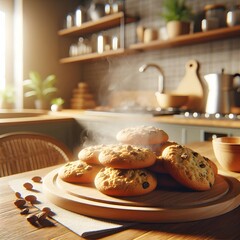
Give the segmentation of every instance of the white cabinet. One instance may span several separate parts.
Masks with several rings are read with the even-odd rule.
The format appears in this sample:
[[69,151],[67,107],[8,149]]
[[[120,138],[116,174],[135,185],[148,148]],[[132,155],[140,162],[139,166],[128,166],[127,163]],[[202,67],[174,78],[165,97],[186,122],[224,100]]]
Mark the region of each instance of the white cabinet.
[[214,136],[220,137],[225,136],[240,136],[240,129],[236,128],[220,127],[197,126],[189,125],[171,124],[159,123],[158,126],[167,132],[171,141],[175,141],[181,144],[185,144],[193,142],[206,141],[211,141]]

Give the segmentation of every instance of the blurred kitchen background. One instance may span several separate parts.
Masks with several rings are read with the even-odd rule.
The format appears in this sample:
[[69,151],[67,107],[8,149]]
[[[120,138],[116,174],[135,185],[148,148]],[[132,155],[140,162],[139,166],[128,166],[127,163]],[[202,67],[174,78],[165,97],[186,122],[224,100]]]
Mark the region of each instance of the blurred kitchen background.
[[[92,0],[0,0],[0,104],[1,133],[16,131],[34,131],[51,134],[64,142],[73,149],[78,148],[83,142],[100,143],[113,143],[116,132],[125,127],[143,124],[149,124],[160,127],[169,133],[170,139],[183,144],[195,141],[209,141],[214,136],[240,135],[239,129],[240,107],[239,75],[234,75],[240,72],[240,0],[185,0],[186,6],[192,10],[193,16],[188,32],[180,36],[169,38],[166,28],[167,24],[162,14],[165,3],[173,3],[177,0]],[[43,115],[32,118],[22,117],[21,113],[5,114],[4,109],[36,110],[36,94],[23,86],[28,83],[28,87],[39,80],[38,73],[53,84],[46,90],[51,92],[46,99],[48,104]],[[155,93],[163,87],[166,93],[181,89],[184,94],[197,99],[189,110],[189,100],[177,107],[160,107],[163,101],[158,102]],[[206,77],[207,75],[212,89],[210,94],[206,91]],[[52,112],[51,103],[52,99],[56,100]],[[57,111],[63,102],[63,111]],[[186,66],[194,71],[187,73]],[[229,22],[225,21],[230,11]],[[29,80],[29,73],[35,71]],[[209,96],[209,110],[206,109]],[[1,103],[7,100],[7,106]],[[219,25],[221,19],[224,26]],[[79,19],[79,13],[84,14]],[[208,118],[217,120],[211,122]],[[165,113],[170,116],[162,117]],[[127,114],[121,113],[126,110]]]
[[[88,84],[90,94],[93,94],[96,105],[107,105],[109,100],[109,94],[118,91],[156,91],[158,87],[158,73],[154,68],[141,74],[138,70],[143,64],[154,63],[160,66],[164,73],[166,91],[171,91],[177,88],[185,73],[185,64],[193,58],[199,62],[199,76],[200,80],[208,73],[220,73],[224,68],[224,73],[233,74],[240,72],[240,44],[239,37],[230,37],[223,39],[200,43],[188,44],[182,46],[172,47],[143,51],[111,57],[93,59],[89,61],[78,61],[67,63],[59,63],[60,59],[68,57],[71,44],[76,43],[79,39],[78,35],[74,38],[59,36],[59,30],[66,28],[66,15],[74,13],[79,6],[88,9],[92,3],[100,2],[104,4],[122,1],[103,1],[59,0],[0,0],[0,9],[6,9],[7,35],[6,47],[8,54],[6,60],[7,71],[5,75],[6,85],[11,84],[15,87],[16,108],[35,108],[32,100],[24,97],[24,92],[22,88],[22,81],[28,78],[29,71],[36,70],[43,76],[55,74],[57,78],[58,96],[65,100],[64,108],[71,108],[71,101],[74,89],[78,88],[78,83],[83,82]],[[146,28],[154,29],[158,32],[167,25],[161,15],[163,4],[163,0],[125,0],[125,10],[127,14],[138,17],[138,21],[125,25],[125,44],[126,48],[138,42],[136,30],[140,25]],[[195,15],[195,29],[201,19],[196,18],[202,15],[205,6],[211,4],[215,5],[223,4],[228,12],[234,6],[240,4],[240,0],[204,0],[200,1],[192,0],[187,0],[186,4],[190,7]],[[116,35],[120,39],[119,26],[105,31],[92,33],[91,37],[101,34]],[[159,38],[164,38],[164,33]]]

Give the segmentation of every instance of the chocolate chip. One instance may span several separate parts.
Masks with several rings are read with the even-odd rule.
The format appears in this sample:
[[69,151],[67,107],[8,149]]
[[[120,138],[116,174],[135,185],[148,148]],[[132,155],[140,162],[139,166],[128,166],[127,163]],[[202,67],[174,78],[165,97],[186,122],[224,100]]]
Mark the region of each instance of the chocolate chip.
[[40,183],[41,181],[42,183],[42,178],[39,176],[34,176],[32,179],[32,181]]
[[199,167],[201,168],[205,168],[207,166],[203,163],[200,163]]
[[119,176],[124,176],[126,174],[127,170],[123,169],[122,169],[118,171],[117,174]]
[[137,156],[139,154],[137,152],[133,151],[131,151],[130,154],[134,156]]
[[193,151],[193,154],[196,158],[199,154],[198,153]]
[[28,190],[32,190],[33,189],[33,185],[31,183],[27,182],[22,185]]
[[32,214],[28,216],[27,219],[28,222],[37,227],[39,227],[38,222],[37,224],[38,218],[35,214]]
[[25,200],[31,203],[33,203],[37,201],[37,199],[35,195],[27,195],[25,198]]
[[143,172],[139,174],[141,175],[139,176],[145,176],[147,175]]
[[27,215],[29,212],[29,208],[26,208],[22,209],[23,210],[19,213],[22,215]]
[[133,150],[133,148],[130,144],[129,146],[128,144],[127,149],[129,151]]
[[21,193],[17,192],[15,192],[15,196],[18,198],[21,198]]
[[18,199],[14,201],[14,204],[19,208],[23,208],[26,203],[27,202],[23,199]]
[[44,212],[46,212],[48,215],[51,211],[52,210],[48,207],[43,207],[41,211]]
[[142,185],[143,188],[145,189],[149,187],[151,185],[147,182],[144,182]]
[[38,220],[39,224],[43,227],[52,227],[56,225],[51,221],[50,220],[45,218],[46,219],[40,219]]
[[46,219],[47,215],[48,215],[47,212],[44,212],[42,211],[36,214],[36,215],[38,219],[38,223],[39,222],[44,219]]

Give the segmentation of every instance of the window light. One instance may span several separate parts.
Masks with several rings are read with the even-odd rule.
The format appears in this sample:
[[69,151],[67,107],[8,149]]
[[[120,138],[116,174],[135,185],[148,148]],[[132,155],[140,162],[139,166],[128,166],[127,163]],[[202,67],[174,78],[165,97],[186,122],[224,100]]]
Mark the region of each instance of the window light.
[[2,90],[5,88],[6,76],[6,28],[5,13],[1,11],[0,12],[0,90]]

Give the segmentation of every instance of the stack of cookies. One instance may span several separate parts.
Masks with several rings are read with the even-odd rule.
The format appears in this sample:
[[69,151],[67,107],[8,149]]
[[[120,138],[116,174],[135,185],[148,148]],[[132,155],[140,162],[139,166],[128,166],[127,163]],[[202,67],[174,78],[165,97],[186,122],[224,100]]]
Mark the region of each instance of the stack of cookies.
[[59,177],[68,182],[87,183],[94,183],[94,186],[101,192],[107,195],[116,196],[134,196],[146,194],[151,192],[157,188],[166,188],[170,189],[185,188],[197,191],[203,191],[211,189],[214,183],[217,172],[217,168],[215,164],[207,158],[188,148],[168,140],[168,134],[161,129],[151,126],[141,126],[137,127],[129,128],[124,129],[117,133],[116,138],[119,143],[117,144],[89,146],[82,149],[78,155],[79,160],[68,163],[61,168],[59,172]]
[[117,145],[113,145],[107,148],[100,152],[99,157],[99,161],[104,167],[96,176],[95,181],[95,185],[98,190],[105,194],[115,196],[131,196],[142,195],[150,192],[154,190],[157,185],[157,181],[154,174],[147,170],[148,167],[155,163],[156,155],[149,149],[127,144],[121,144]]
[[88,84],[83,82],[80,82],[77,88],[73,90],[73,96],[71,99],[71,108],[74,109],[91,109],[96,107],[96,103],[95,103],[93,95],[90,93]]

